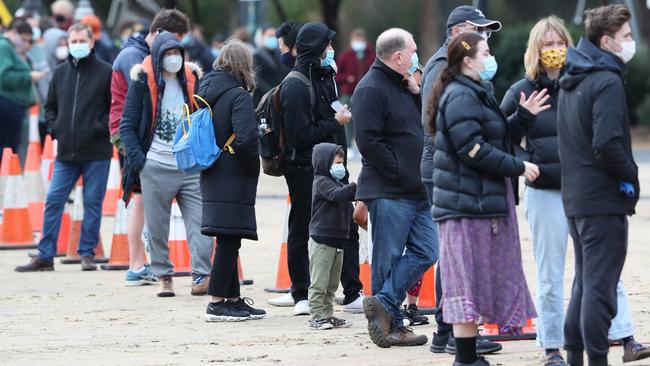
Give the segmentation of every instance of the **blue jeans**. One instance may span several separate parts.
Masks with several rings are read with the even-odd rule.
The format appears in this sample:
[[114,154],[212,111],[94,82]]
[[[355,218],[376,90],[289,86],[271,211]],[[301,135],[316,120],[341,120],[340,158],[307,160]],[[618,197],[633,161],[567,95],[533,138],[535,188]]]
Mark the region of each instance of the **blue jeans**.
[[392,199],[373,199],[365,201],[368,207],[372,230],[371,234],[373,243],[371,271],[372,285],[372,291],[375,296],[392,316],[394,328],[403,326],[403,316],[400,310],[401,305],[405,298],[407,289],[422,276],[425,271],[437,261],[439,252],[438,245],[437,229],[431,217],[431,206],[427,200]]
[[94,256],[94,250],[98,243],[101,220],[102,208],[110,166],[110,160],[100,160],[80,162],[64,162],[55,160],[52,179],[45,203],[42,237],[38,245],[39,258],[47,261],[52,260],[56,253],[56,244],[58,239],[61,222],[61,218],[65,204],[71,191],[74,187],[79,177],[83,175],[83,199],[84,213],[78,250],[79,256]]
[[[537,345],[541,348],[559,348],[564,346],[564,274],[569,228],[565,214],[560,190],[538,189],[526,187],[524,195],[525,211],[526,217],[531,229],[533,239],[534,255],[536,263],[536,308],[539,316],[537,320]],[[633,335],[634,331],[628,301],[622,281],[618,281],[617,294],[618,311],[616,316],[612,321],[608,338],[612,340],[618,340]]]

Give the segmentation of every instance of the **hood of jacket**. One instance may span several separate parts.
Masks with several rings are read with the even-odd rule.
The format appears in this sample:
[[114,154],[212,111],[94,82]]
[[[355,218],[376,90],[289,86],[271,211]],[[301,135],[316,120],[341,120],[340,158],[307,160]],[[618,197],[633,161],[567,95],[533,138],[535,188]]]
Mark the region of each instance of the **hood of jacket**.
[[128,47],[135,47],[139,49],[145,53],[145,54],[149,54],[150,50],[148,45],[145,40],[145,36],[140,33],[136,33],[135,35],[131,36],[121,45],[121,49],[124,49]]
[[620,75],[623,71],[625,66],[619,58],[610,52],[601,49],[585,38],[581,38],[577,47],[568,49],[564,74],[560,80],[560,86],[564,89],[573,89],[589,74],[598,71],[610,71]]
[[312,157],[312,164],[314,168],[314,174],[319,175],[331,177],[330,173],[330,169],[334,160],[335,154],[339,149],[342,153],[343,150],[341,146],[331,143],[320,143],[315,146],[313,150]]
[[50,28],[44,33],[43,38],[43,47],[45,54],[46,60],[49,68],[53,71],[61,62],[66,60],[58,60],[55,55],[58,44],[61,39],[67,36],[66,32],[58,28]]
[[202,96],[212,106],[216,103],[218,99],[228,91],[234,88],[243,88],[243,82],[226,70],[220,69],[216,69],[208,73],[208,74],[202,79],[198,94]]
[[314,61],[320,58],[330,42],[335,37],[336,32],[328,28],[325,24],[318,22],[310,22],[301,27],[296,40],[297,57],[294,69],[305,73]]
[[177,73],[180,81],[184,81],[185,79],[184,71],[185,57],[185,52],[182,45],[171,32],[162,31],[156,36],[152,44],[151,51],[152,64],[155,78],[159,83],[162,79],[162,65],[164,54],[167,51],[173,49],[179,49],[183,60],[183,65]]

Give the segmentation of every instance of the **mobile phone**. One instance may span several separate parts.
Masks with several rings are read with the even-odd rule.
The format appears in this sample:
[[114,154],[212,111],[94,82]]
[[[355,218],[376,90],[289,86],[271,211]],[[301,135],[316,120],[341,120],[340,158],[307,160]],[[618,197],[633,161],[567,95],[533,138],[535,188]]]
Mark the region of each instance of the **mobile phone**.
[[338,113],[338,112],[345,107],[343,105],[340,101],[336,100],[333,102],[332,102],[331,106],[334,111]]

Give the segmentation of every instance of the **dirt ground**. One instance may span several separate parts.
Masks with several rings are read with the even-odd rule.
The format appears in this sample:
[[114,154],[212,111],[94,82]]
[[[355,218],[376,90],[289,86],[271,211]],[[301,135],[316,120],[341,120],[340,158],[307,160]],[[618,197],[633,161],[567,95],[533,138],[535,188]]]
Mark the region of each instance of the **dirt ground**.
[[[266,287],[273,286],[282,235],[282,225],[286,204],[286,187],[282,179],[263,176],[260,183],[257,210],[260,242],[245,242],[240,255],[246,277],[254,279],[254,285],[242,287],[242,295],[250,297],[269,312],[266,319],[239,323],[206,323],[202,318],[209,298],[190,296],[190,280],[186,277],[175,278],[177,296],[173,298],[157,298],[155,286],[125,288],[123,284],[124,271],[81,272],[78,265],[63,265],[56,262],[56,272],[20,274],[13,271],[14,266],[27,262],[26,251],[0,251],[0,365],[195,365],[209,364],[356,365],[451,365],[454,357],[447,355],[435,355],[429,352],[429,346],[382,349],[374,346],[367,335],[365,318],[361,315],[347,315],[337,306],[337,315],[355,322],[351,328],[333,331],[314,331],[307,328],[308,317],[293,317],[290,308],[269,307],[265,301],[276,296],[262,291]],[[636,338],[650,344],[650,283],[647,279],[647,266],[650,261],[650,188],[650,151],[642,151],[641,165],[643,194],[635,216],[630,221],[630,240],[627,261],[623,274],[636,326]],[[503,352],[487,358],[494,365],[540,365],[541,353],[532,341],[505,342]],[[534,293],[535,273],[529,229],[520,212],[524,265],[530,289]],[[110,250],[113,218],[104,218],[102,232],[107,254]],[[569,249],[566,272],[565,297],[567,301],[574,255]],[[620,366],[622,349],[616,346],[610,352],[610,364]],[[435,325],[415,327],[415,332],[431,337]],[[352,168],[354,177],[361,164],[355,161]],[[650,365],[650,361],[641,361],[630,365]]]

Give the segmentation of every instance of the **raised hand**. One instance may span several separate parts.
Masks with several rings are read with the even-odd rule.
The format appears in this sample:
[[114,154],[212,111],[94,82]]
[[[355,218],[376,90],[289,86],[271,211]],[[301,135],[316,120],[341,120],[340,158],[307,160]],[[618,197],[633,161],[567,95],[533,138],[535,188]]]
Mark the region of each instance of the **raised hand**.
[[534,115],[537,115],[542,112],[550,108],[550,104],[545,104],[551,96],[547,94],[547,89],[543,89],[542,91],[534,91],[527,99],[523,92],[520,93],[520,100],[519,102],[520,106],[524,108]]

